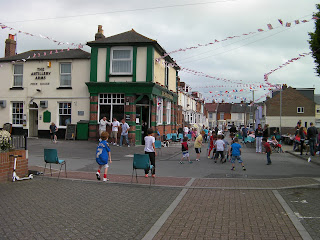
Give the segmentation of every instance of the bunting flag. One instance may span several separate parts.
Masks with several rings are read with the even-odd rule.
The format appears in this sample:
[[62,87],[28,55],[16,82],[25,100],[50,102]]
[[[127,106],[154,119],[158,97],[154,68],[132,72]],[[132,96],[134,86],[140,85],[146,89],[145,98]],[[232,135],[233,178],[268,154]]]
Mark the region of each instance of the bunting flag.
[[[245,36],[256,34],[258,32],[262,32],[266,31],[262,28],[257,29],[257,32],[251,32],[242,34],[235,36],[231,36],[224,39],[220,40],[215,39],[213,42],[211,42],[204,44],[198,44],[195,46],[184,48],[177,49],[165,54],[158,59],[162,59],[166,57],[171,54],[173,54],[179,52],[184,52],[188,50],[191,50],[196,49],[200,47],[205,47],[213,45],[216,43],[223,42],[231,39],[238,38]],[[271,25],[273,24],[267,24],[267,28],[270,30],[272,30],[275,28]],[[285,27],[291,27],[292,24],[290,22],[286,22]],[[282,20],[280,19],[278,19],[278,21],[281,25],[283,27],[284,25]],[[314,16],[313,16],[311,20],[315,20],[319,19],[318,17]],[[300,20],[296,20],[294,21],[296,25],[300,23]],[[307,20],[302,20],[301,22],[305,23],[310,22]]]

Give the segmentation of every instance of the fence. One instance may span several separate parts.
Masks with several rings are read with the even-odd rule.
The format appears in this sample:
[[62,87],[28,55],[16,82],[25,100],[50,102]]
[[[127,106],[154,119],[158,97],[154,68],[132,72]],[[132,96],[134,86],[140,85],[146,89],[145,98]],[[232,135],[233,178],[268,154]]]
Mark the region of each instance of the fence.
[[27,150],[27,136],[23,135],[11,135],[11,139],[10,144],[12,147],[12,149],[22,149]]

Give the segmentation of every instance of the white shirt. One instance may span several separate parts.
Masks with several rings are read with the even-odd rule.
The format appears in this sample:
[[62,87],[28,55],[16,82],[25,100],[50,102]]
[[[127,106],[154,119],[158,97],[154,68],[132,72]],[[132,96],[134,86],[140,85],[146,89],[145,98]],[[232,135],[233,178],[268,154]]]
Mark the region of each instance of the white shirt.
[[125,124],[122,124],[122,130],[121,135],[128,135],[128,134],[127,130],[130,129],[129,125],[127,123],[123,123]]
[[153,148],[153,143],[155,143],[155,138],[152,136],[147,136],[144,138],[145,142],[145,146],[144,151],[147,152],[154,152],[155,150]]
[[219,139],[218,139],[215,144],[216,146],[216,151],[224,151],[224,145],[225,145],[223,140]]
[[112,131],[116,131],[117,133],[118,130],[118,126],[119,128],[120,124],[118,121],[113,121],[112,124]]
[[188,133],[189,130],[188,127],[184,127],[184,132],[187,133]]
[[109,124],[107,125],[111,124],[106,120],[101,119],[100,122],[100,130],[105,131],[106,131],[106,125]]

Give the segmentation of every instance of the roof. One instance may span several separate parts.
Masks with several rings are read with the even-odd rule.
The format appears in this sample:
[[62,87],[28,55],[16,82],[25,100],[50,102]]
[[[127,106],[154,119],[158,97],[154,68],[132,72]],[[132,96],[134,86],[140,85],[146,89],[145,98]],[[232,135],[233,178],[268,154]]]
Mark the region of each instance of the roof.
[[229,113],[231,112],[231,108],[232,104],[228,103],[220,103],[218,106],[218,112],[222,112]]
[[206,108],[208,112],[216,112],[217,110],[218,104],[216,103],[207,103],[205,104],[205,108]]
[[314,94],[314,101],[316,104],[320,104],[320,94]]
[[245,104],[233,104],[231,107],[231,113],[245,113],[247,108],[247,105]]
[[124,44],[131,43],[157,43],[157,41],[144,36],[143,35],[138,33],[133,29],[132,30],[115,35],[109,37],[101,38],[95,41],[91,41],[87,43],[90,47],[93,44],[102,44],[100,43],[109,44],[113,44],[126,43]]
[[87,52],[80,49],[69,49],[71,50],[66,49],[62,49],[58,50],[54,49],[55,50],[32,50],[12,56],[3,58],[0,58],[0,62],[15,61],[24,59],[29,61],[34,60],[50,60],[69,59],[90,59],[91,55],[91,54]]

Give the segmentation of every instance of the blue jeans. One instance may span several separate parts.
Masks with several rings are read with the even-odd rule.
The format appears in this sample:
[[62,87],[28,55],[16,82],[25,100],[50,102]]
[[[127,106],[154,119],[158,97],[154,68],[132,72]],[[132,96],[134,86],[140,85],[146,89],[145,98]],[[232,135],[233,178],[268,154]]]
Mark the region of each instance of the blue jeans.
[[124,137],[128,146],[130,145],[129,142],[128,135],[121,135],[120,138],[120,146],[122,146],[123,141],[123,137]]
[[271,157],[270,159],[271,152],[267,152],[267,163],[270,164],[271,162]]
[[316,139],[317,138],[310,138],[309,140],[310,152],[311,156],[314,156],[315,154]]

